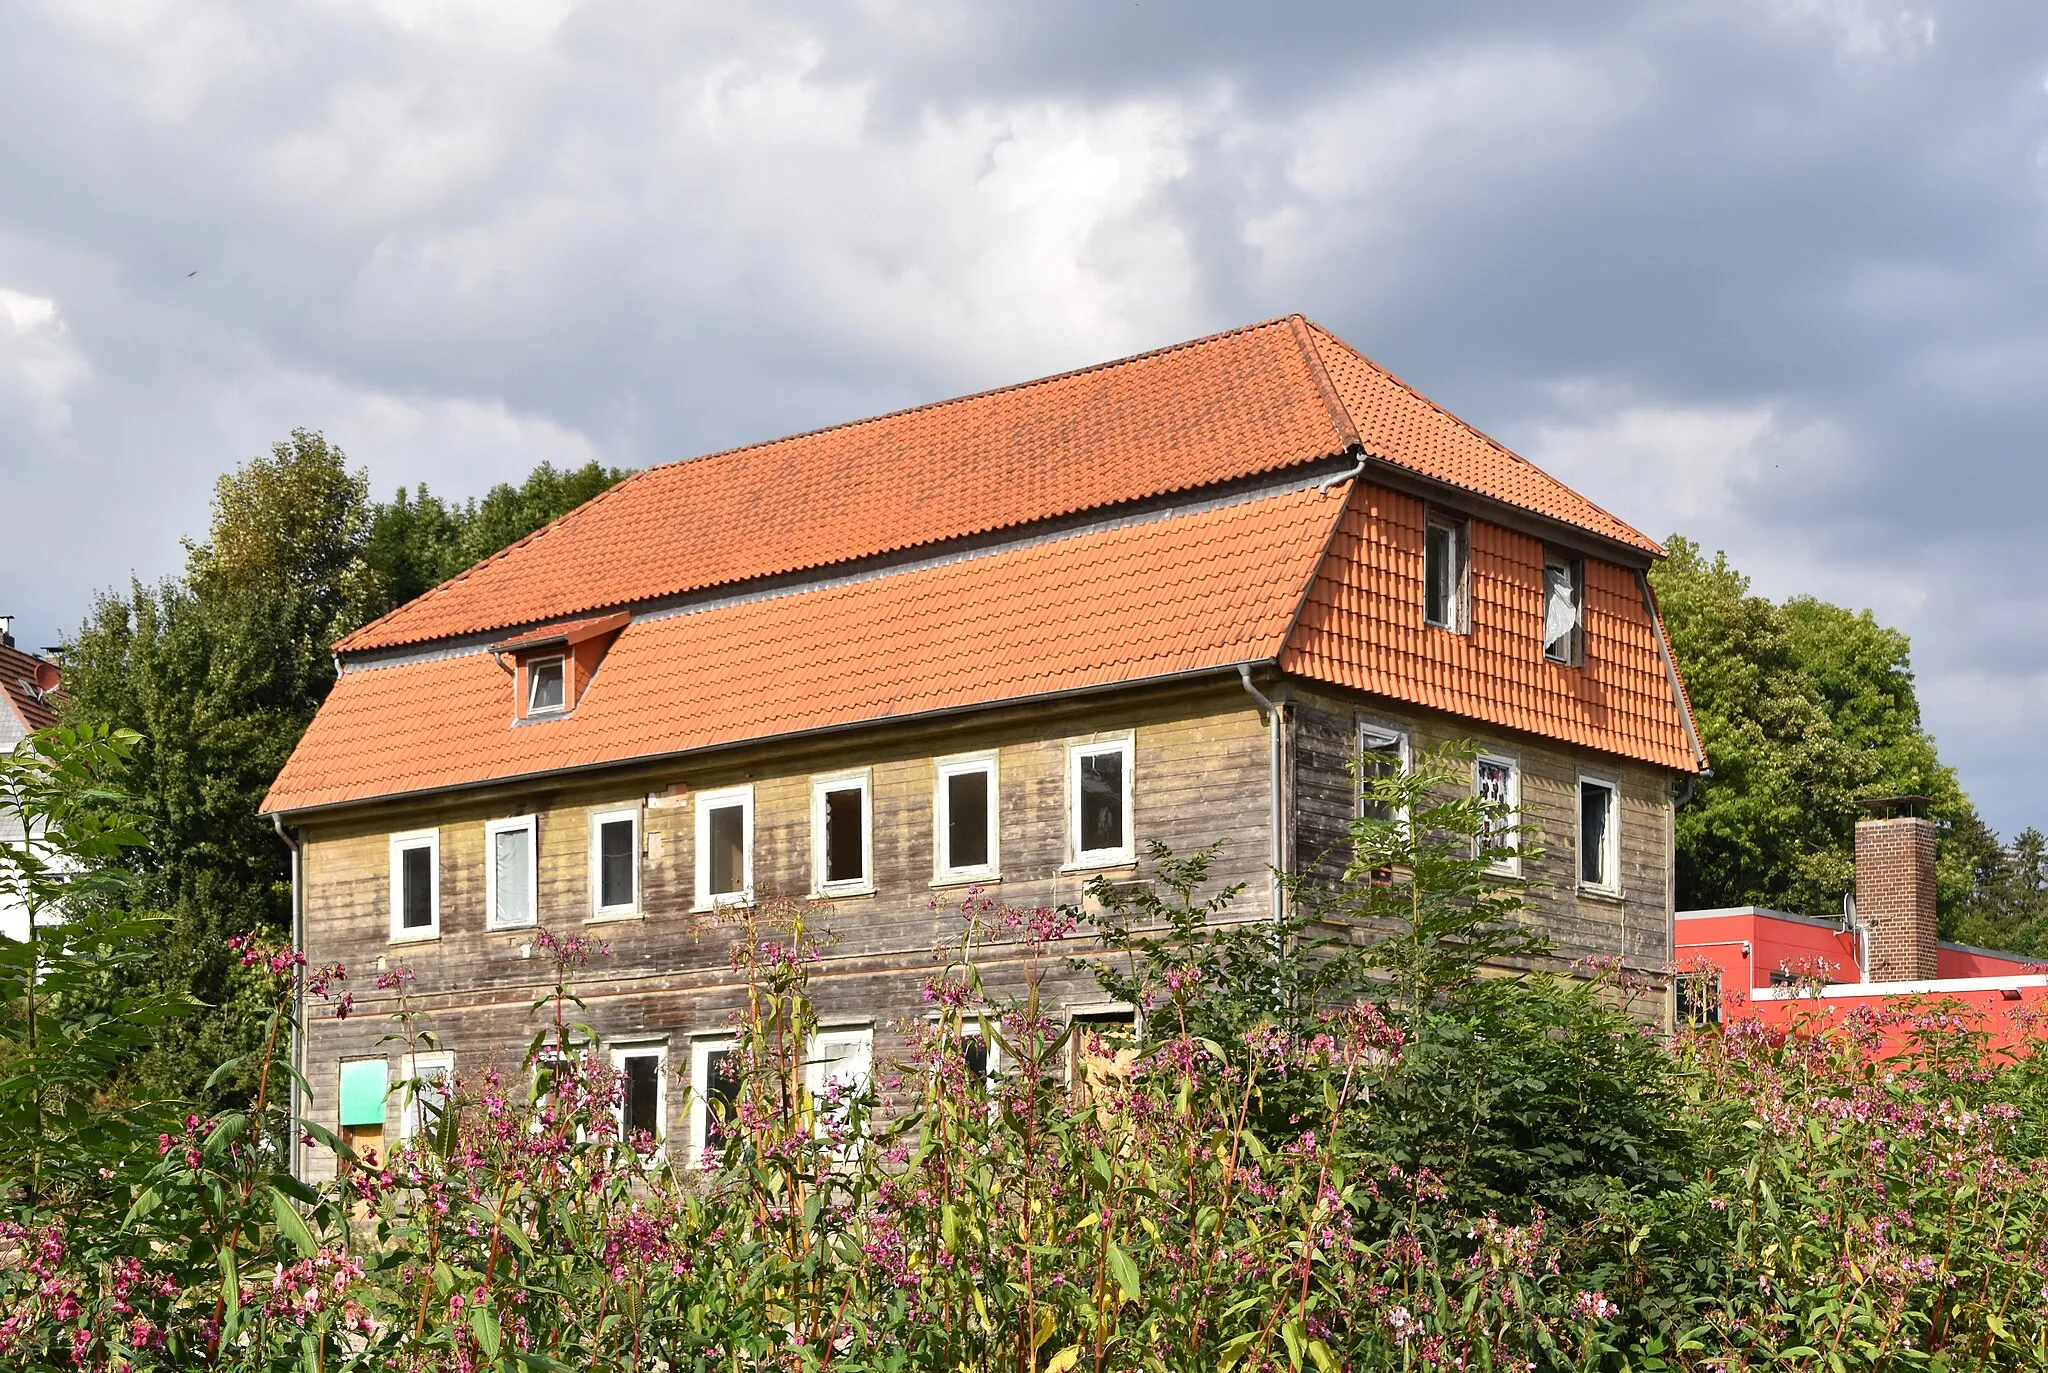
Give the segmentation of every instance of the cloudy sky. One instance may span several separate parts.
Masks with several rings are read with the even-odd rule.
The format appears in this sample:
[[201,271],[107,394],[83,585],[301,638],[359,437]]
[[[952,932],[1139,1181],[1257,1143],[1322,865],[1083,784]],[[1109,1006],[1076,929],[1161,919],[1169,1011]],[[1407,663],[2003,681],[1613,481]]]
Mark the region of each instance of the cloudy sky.
[[180,536],[204,531],[211,478],[299,425],[324,430],[387,491],[402,481],[469,495],[545,460],[642,465],[1007,382],[1298,309],[1641,527],[1721,547],[1771,595],[1810,592],[1865,608],[1910,631],[1929,725],[1996,827],[2048,822],[2048,740],[2035,707],[2048,683],[2048,586],[2038,528],[2048,473],[2048,5],[1880,0],[1649,0],[1641,4],[1227,4],[1217,0],[850,0],[780,7],[601,0],[0,0],[0,595],[27,643],[53,643],[78,622],[94,589],[176,570]]

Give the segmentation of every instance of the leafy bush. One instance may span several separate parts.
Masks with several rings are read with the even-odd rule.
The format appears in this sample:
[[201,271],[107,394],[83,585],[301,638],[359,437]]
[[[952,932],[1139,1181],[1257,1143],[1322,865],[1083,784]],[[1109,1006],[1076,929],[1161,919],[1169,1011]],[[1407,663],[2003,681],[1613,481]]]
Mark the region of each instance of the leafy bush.
[[[1481,977],[1483,961],[1537,956],[1515,886],[1492,876],[1484,851],[1507,840],[1483,802],[1443,798],[1460,756],[1429,758],[1383,821],[1361,822],[1350,878],[1278,922],[1229,924],[1232,892],[1207,893],[1207,856],[1159,854],[1153,893],[1095,891],[1106,988],[1149,1009],[1131,1038],[1079,1036],[1045,1004],[1042,978],[1089,942],[1079,910],[1017,910],[974,892],[907,1028],[908,1053],[860,1088],[815,1085],[809,980],[822,938],[813,908],[784,901],[726,914],[747,999],[714,1158],[618,1137],[619,1079],[580,1020],[574,984],[598,949],[571,935],[540,938],[557,974],[523,1063],[458,1082],[415,1137],[376,1159],[300,1123],[340,1172],[314,1190],[284,1177],[266,1120],[287,1071],[279,1040],[299,988],[330,1012],[347,1006],[347,973],[245,945],[244,966],[273,985],[273,1021],[253,1111],[174,1122],[134,1161],[8,1181],[0,1263],[0,1361],[22,1368],[1180,1370],[1451,1368],[1802,1369],[2048,1367],[2048,1186],[2027,1125],[2033,1066],[2000,1068],[1938,1008],[1916,1008],[1908,1056],[1876,1064],[1867,1023],[1778,1037],[1742,1029],[1661,1046],[1616,968]],[[396,968],[380,976],[402,994],[392,1033],[409,1048],[428,1035]],[[995,996],[980,975],[992,959],[1025,970],[1015,996]]]

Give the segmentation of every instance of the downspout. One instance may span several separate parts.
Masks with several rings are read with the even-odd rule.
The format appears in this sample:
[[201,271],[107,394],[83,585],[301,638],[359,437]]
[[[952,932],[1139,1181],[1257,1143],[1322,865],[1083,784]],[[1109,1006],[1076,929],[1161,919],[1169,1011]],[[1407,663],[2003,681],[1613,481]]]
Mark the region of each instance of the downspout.
[[[301,1100],[301,1083],[305,1075],[304,1013],[304,976],[299,975],[295,984],[291,1038],[289,1054],[293,1072],[288,1094],[289,1116],[286,1134],[289,1174],[296,1179],[300,1177],[300,1146],[298,1142],[298,1122],[305,1108]],[[302,896],[302,848],[300,842],[286,829],[279,813],[272,813],[273,827],[278,837],[291,851],[291,936],[293,954],[303,955],[305,951]]]
[[1364,474],[1371,460],[1361,450],[1357,463],[1352,469],[1329,477],[1318,483],[1316,490],[1319,495],[1325,494],[1332,485],[1349,481]]
[[1266,695],[1253,683],[1249,664],[1241,663],[1236,667],[1244,690],[1254,699],[1269,727],[1269,789],[1271,802],[1269,820],[1269,866],[1271,873],[1271,898],[1273,918],[1276,924],[1282,919],[1284,887],[1281,875],[1286,868],[1285,857],[1283,779],[1283,728],[1281,707]]

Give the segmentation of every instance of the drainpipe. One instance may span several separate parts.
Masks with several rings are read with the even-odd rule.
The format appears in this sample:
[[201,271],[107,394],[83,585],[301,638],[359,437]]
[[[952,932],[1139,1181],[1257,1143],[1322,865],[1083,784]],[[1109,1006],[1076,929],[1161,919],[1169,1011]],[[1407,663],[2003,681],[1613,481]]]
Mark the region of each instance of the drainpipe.
[[[288,1151],[288,1171],[295,1179],[300,1176],[300,1147],[297,1141],[297,1122],[303,1113],[300,1084],[305,1072],[303,1027],[304,1021],[304,981],[301,975],[296,984],[289,1055],[294,1072],[288,1089],[289,1117],[286,1135],[286,1147]],[[291,941],[294,954],[303,954],[305,950],[302,897],[302,847],[297,838],[286,829],[279,814],[272,813],[273,828],[279,839],[291,852]]]
[[1370,460],[1361,450],[1356,466],[1345,472],[1331,476],[1320,482],[1316,488],[1319,495],[1326,493],[1331,486],[1343,482],[1347,482],[1364,474]]
[[1272,911],[1275,924],[1281,919],[1284,887],[1280,874],[1287,869],[1284,834],[1283,761],[1284,738],[1281,707],[1258,689],[1251,679],[1250,665],[1241,663],[1237,667],[1241,685],[1257,704],[1269,727],[1269,786],[1271,803],[1269,821],[1269,864],[1272,874]]

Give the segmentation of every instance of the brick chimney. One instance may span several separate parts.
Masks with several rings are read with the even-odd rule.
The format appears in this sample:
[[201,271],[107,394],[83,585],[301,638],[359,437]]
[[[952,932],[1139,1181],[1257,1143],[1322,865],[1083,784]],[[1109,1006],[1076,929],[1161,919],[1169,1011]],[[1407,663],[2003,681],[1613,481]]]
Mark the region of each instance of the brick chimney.
[[1932,980],[1938,975],[1935,863],[1936,859],[1936,826],[1934,820],[1913,812],[1927,805],[1926,798],[1906,797],[1863,803],[1881,817],[1857,821],[1855,828],[1855,905],[1857,920],[1869,928],[1869,965],[1864,971],[1865,980],[1877,982]]

